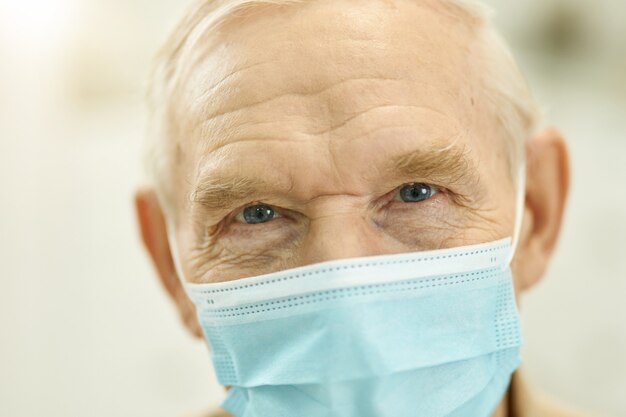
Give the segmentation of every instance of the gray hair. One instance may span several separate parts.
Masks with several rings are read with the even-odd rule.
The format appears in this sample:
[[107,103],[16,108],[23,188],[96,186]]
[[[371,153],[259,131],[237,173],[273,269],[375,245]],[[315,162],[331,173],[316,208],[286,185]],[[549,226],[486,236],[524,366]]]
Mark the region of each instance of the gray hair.
[[[173,138],[177,131],[177,123],[172,112],[174,98],[185,76],[199,42],[237,12],[260,5],[287,5],[314,0],[200,0],[194,2],[186,15],[178,24],[156,56],[156,61],[150,77],[148,94],[149,120],[144,162],[148,182],[154,187],[167,213],[172,210],[171,192],[172,158],[175,153]],[[517,179],[520,166],[523,162],[525,140],[534,133],[541,116],[540,109],[532,97],[525,79],[520,72],[510,50],[492,24],[492,10],[474,0],[433,0],[446,12],[471,22],[476,29],[483,60],[481,70],[486,96],[495,110],[496,116],[509,142],[509,155],[512,179]]]

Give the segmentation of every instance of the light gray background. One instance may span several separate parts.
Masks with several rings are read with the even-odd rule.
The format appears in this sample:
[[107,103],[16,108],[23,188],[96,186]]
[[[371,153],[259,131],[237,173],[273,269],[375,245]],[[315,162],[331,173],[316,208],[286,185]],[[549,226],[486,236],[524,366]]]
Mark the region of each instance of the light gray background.
[[[140,245],[131,202],[131,192],[141,179],[139,161],[145,118],[141,95],[150,57],[187,3],[176,0],[0,0],[0,416],[39,416],[138,416],[171,417],[219,403],[223,396],[213,377],[209,357],[202,344],[188,337],[179,323],[174,309],[157,282]],[[539,100],[548,108],[547,122],[560,127],[570,140],[573,171],[573,188],[560,245],[545,281],[523,298],[525,342],[524,357],[528,379],[537,387],[572,404],[617,417],[626,415],[626,194],[624,187],[626,176],[626,1],[621,0],[567,1],[545,0],[490,0],[498,13],[496,21],[510,43]]]

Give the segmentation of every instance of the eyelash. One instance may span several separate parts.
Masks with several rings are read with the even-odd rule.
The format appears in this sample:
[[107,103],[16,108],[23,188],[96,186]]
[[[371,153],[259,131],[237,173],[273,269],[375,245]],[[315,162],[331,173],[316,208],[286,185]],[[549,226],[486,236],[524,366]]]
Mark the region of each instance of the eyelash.
[[268,204],[265,204],[261,202],[254,202],[256,203],[251,203],[247,204],[242,208],[237,211],[236,214],[233,219],[236,223],[240,223],[240,224],[248,226],[253,225],[243,222],[239,221],[238,218],[240,215],[243,216],[243,213],[246,208],[257,206],[266,206],[270,208],[274,211],[275,217],[269,222],[261,223],[259,224],[263,224],[270,223],[276,219],[284,217],[280,212],[279,210]]

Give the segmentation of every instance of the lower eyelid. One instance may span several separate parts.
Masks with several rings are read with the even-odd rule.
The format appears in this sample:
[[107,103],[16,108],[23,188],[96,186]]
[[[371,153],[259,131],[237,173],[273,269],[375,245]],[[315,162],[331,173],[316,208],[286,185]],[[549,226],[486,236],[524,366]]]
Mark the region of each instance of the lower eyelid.
[[290,225],[288,220],[283,217],[266,223],[253,225],[247,224],[235,223],[228,225],[224,231],[224,237],[234,239],[242,244],[254,246],[263,245],[281,245],[281,242],[287,242],[294,239],[302,231],[296,226]]

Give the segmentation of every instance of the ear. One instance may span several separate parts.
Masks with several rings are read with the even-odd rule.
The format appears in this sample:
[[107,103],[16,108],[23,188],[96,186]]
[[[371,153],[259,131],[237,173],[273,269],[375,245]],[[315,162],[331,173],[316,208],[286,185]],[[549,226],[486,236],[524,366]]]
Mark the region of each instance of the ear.
[[521,291],[529,288],[538,282],[544,274],[556,244],[559,234],[569,187],[570,176],[568,151],[564,138],[557,130],[551,128],[540,133],[526,143],[526,155],[527,165],[526,170],[525,209],[519,243],[512,265],[516,280],[516,285]]
[[162,210],[155,192],[151,189],[138,189],[134,195],[134,203],[143,243],[149,254],[158,276],[166,291],[176,304],[186,327],[194,336],[202,338],[203,334],[196,315],[195,307],[185,292],[179,276],[176,271],[169,244],[165,217]]

